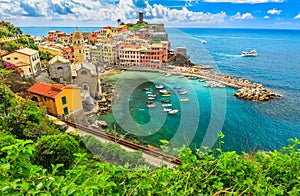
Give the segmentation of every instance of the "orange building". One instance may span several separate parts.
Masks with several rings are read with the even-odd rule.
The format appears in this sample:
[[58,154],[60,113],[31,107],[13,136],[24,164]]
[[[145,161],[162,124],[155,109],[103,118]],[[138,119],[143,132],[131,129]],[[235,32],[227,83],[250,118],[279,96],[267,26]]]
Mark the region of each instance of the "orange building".
[[69,85],[66,86],[61,84],[36,83],[36,84],[26,90],[31,94],[32,100],[36,102],[38,106],[45,106],[47,110],[47,113],[57,116],[66,115],[68,115],[83,108],[82,103],[81,95],[80,92],[80,88]]

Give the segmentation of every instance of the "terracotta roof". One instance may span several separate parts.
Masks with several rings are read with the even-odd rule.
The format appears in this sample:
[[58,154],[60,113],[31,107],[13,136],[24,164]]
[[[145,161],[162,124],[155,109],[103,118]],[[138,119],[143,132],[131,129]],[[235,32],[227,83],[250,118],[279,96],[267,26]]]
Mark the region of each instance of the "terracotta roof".
[[41,83],[37,83],[28,89],[26,90],[32,93],[36,94],[53,98],[57,97],[62,91],[63,90],[65,86],[61,84],[55,84]]

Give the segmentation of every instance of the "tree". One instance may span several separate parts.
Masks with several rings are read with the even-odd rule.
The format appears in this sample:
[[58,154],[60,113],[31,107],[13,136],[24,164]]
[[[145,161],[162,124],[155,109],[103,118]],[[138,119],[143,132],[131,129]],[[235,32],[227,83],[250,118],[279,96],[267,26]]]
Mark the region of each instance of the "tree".
[[43,136],[35,143],[36,149],[35,154],[34,152],[33,158],[35,163],[41,165],[46,169],[50,170],[51,172],[52,166],[50,165],[63,164],[65,165],[61,169],[61,171],[62,171],[69,168],[73,162],[75,158],[74,154],[78,152],[79,152],[79,145],[77,141],[72,137],[66,134],[58,134],[60,135]]

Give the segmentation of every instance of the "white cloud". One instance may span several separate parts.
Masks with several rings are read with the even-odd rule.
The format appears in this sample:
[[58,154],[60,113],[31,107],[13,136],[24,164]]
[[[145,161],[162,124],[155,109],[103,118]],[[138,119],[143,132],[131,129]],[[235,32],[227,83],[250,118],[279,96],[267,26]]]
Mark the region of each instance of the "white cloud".
[[263,17],[265,18],[263,19],[269,19],[271,17],[267,15]]
[[235,3],[245,3],[250,4],[265,3],[271,3],[269,2],[277,3],[281,3],[287,1],[285,0],[202,0],[205,2],[219,3],[220,2]]
[[295,16],[294,19],[300,19],[300,13],[299,11],[298,15]]
[[[67,25],[105,25],[109,24],[111,25],[119,19],[124,22],[136,22],[138,19],[138,12],[143,11],[145,20],[151,23],[162,23],[180,26],[188,24],[197,25],[207,25],[220,24],[224,23],[227,16],[225,12],[215,13],[216,14],[193,11],[191,11],[186,7],[174,9],[166,7],[160,4],[150,5],[147,0],[120,0],[116,3],[111,3],[111,1],[79,0],[47,0],[43,1],[37,0],[11,0],[9,3],[8,0],[0,0],[5,2],[1,4],[0,11],[1,19],[11,19],[15,18],[17,24],[24,23],[20,26],[26,26],[35,24],[45,25],[54,24],[54,23],[62,25],[65,23]],[[199,2],[197,0],[187,0],[186,2],[191,4]],[[30,23],[25,21],[34,21],[34,23]]]
[[277,10],[273,8],[272,10],[268,10],[267,13],[273,15],[278,15],[283,11],[281,10]]
[[231,22],[232,21],[237,20],[247,20],[254,19],[254,18],[251,13],[246,13],[242,14],[239,12],[238,11],[235,15],[230,17]]

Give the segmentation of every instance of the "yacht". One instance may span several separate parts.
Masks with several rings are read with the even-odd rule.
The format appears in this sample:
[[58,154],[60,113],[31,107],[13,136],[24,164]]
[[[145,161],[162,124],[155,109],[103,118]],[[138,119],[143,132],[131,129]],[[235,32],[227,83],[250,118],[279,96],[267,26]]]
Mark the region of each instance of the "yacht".
[[249,51],[243,51],[241,55],[241,56],[246,57],[254,57],[258,55],[258,54],[256,50],[251,50]]

